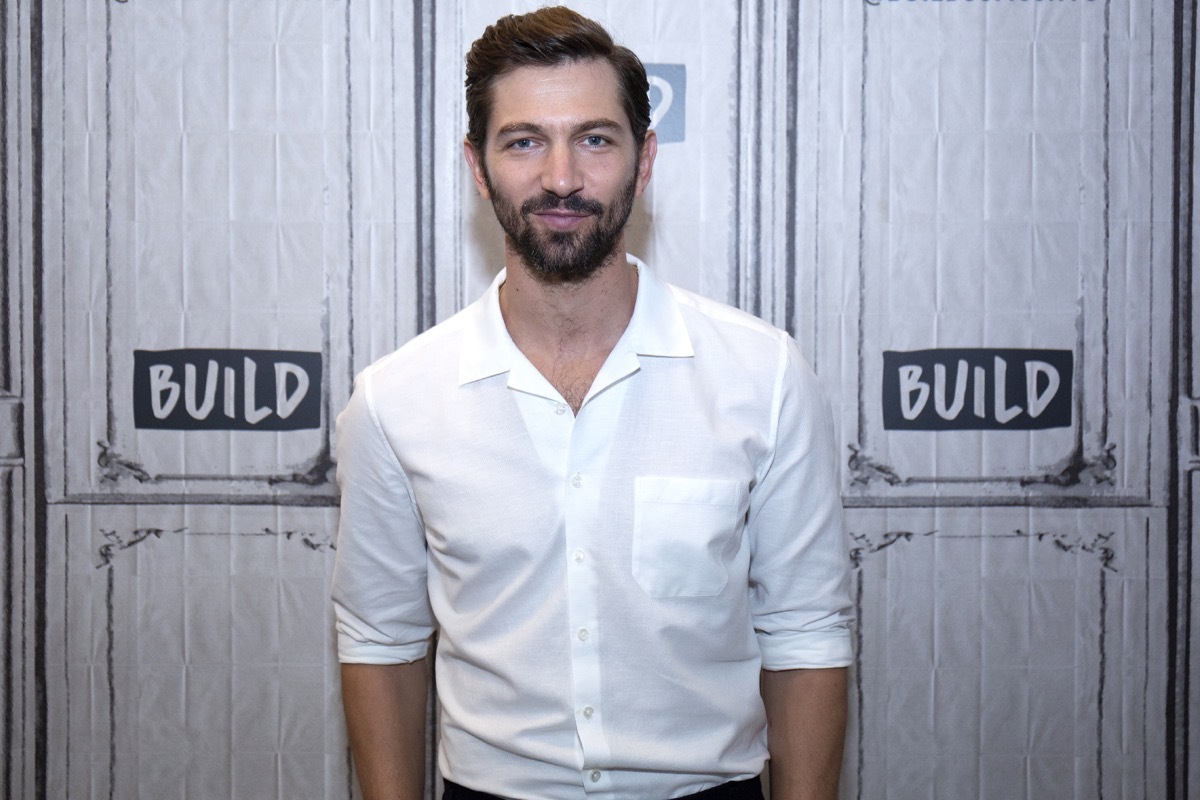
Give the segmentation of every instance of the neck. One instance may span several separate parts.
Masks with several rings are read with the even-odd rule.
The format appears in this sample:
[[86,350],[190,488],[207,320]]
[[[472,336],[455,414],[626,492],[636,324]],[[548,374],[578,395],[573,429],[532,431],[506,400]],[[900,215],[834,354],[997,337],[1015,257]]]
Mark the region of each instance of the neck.
[[606,356],[628,325],[636,300],[638,273],[626,260],[622,246],[616,249],[608,261],[584,281],[567,283],[550,283],[534,275],[524,263],[510,254],[505,283],[501,286],[500,302],[505,322],[515,343],[526,353],[595,355],[600,350]]

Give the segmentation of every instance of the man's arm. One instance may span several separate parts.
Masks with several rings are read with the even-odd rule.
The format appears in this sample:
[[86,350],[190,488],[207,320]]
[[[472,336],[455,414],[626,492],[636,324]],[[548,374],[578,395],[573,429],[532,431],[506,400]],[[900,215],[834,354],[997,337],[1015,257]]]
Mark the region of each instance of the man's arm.
[[365,800],[422,800],[425,786],[425,726],[428,684],[427,658],[412,663],[392,665],[341,664],[342,697],[352,753]]
[[836,796],[844,745],[847,713],[847,668],[798,669],[762,672],[762,693],[768,720],[768,744],[770,759],[770,792],[772,800],[833,800]]

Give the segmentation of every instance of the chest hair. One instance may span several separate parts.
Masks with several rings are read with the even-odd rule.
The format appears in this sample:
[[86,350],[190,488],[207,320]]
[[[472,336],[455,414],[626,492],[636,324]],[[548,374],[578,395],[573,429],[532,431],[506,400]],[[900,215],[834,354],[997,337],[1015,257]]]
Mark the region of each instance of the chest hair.
[[539,370],[559,393],[577,416],[590,388],[605,359],[580,359],[576,358],[545,365],[535,364]]

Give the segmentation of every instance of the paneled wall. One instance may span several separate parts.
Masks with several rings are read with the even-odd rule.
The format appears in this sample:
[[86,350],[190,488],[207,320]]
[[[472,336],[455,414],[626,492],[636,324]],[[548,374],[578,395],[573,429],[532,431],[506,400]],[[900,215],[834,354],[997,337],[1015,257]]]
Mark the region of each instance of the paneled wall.
[[[629,224],[630,249],[670,281],[749,310],[794,334],[827,388],[837,410],[859,622],[843,798],[1123,798],[1200,796],[1194,615],[1200,608],[1193,562],[1200,425],[1194,286],[1195,7],[1179,0],[857,0],[712,2],[598,0],[568,4],[602,21],[647,63],[660,150],[653,181]],[[328,582],[336,542],[335,419],[359,370],[478,296],[500,266],[502,236],[463,163],[462,55],[490,21],[538,2],[335,0],[11,0],[0,4],[0,79],[3,272],[0,278],[0,514],[3,536],[3,781],[6,795],[66,798],[355,797],[334,665]]]

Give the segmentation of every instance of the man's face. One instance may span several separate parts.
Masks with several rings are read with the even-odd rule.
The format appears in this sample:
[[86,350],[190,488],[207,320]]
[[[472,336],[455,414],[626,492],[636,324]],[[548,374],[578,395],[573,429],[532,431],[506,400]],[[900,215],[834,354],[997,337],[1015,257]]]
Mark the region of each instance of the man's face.
[[590,60],[549,67],[522,67],[498,79],[492,87],[492,111],[483,154],[466,144],[465,153],[481,195],[490,199],[505,234],[507,246],[537,277],[552,283],[578,282],[586,279],[609,260],[624,251],[623,229],[636,198],[648,183],[656,147],[652,131],[639,149],[619,98],[616,75],[607,61]]

